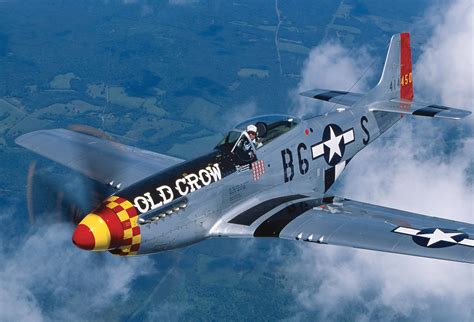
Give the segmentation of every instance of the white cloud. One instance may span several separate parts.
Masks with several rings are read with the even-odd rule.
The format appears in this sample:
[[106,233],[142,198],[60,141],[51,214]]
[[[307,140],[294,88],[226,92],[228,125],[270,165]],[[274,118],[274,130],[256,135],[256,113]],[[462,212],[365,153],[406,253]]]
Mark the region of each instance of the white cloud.
[[[458,320],[468,320],[472,313],[470,304],[474,291],[473,269],[471,265],[397,255],[325,246],[313,247],[303,244],[299,249],[299,256],[305,260],[298,260],[304,267],[290,267],[290,273],[299,283],[295,283],[295,293],[302,304],[310,310],[319,310],[330,317],[337,313],[341,306],[347,306],[353,302],[365,308],[358,318],[363,319],[373,319],[374,310],[384,310],[384,314],[393,311],[394,317],[402,316],[406,318],[423,316],[437,320],[445,313],[444,317],[451,316]],[[472,191],[466,181],[463,171],[468,166],[473,140],[468,141],[465,146],[447,159],[433,156],[428,159],[429,149],[421,152],[423,158],[412,152],[418,150],[416,138],[410,138],[412,124],[406,124],[402,129],[403,134],[391,140],[374,144],[355,159],[345,175],[341,195],[357,200],[447,218],[471,222],[473,221]],[[303,281],[296,277],[308,274]],[[444,313],[436,310],[443,305]],[[316,287],[307,287],[308,284]]]
[[430,11],[430,20],[434,28],[433,35],[423,47],[423,52],[415,67],[415,85],[417,90],[430,95],[434,94],[447,104],[451,104],[468,107],[474,107],[474,6],[472,0],[459,0],[454,2],[447,8],[438,8]]
[[100,254],[81,251],[73,246],[71,242],[71,229],[63,224],[56,224],[48,227],[42,227],[33,234],[13,252],[1,251],[0,256],[1,263],[0,272],[0,321],[7,321],[78,320],[87,320],[92,318],[94,314],[108,306],[113,301],[119,305],[127,300],[129,289],[136,278],[149,273],[154,269],[150,258],[123,258],[115,257],[108,253]]
[[292,94],[294,101],[294,107],[291,113],[298,116],[309,115],[314,115],[321,112],[321,108],[326,107],[326,110],[332,107],[333,104],[325,103],[308,98],[299,96],[301,92],[317,88],[338,90],[365,91],[368,89],[367,79],[372,76],[374,72],[372,68],[374,60],[370,56],[365,48],[351,50],[344,47],[338,42],[327,42],[312,49],[302,71],[302,78],[297,88]]
[[227,131],[235,126],[239,123],[249,118],[253,117],[257,115],[258,107],[255,101],[252,100],[239,105],[233,107],[223,112],[222,117],[221,116],[222,121],[217,123],[217,129],[223,131]]
[[1,279],[2,287],[0,291],[0,321],[37,321],[39,322],[44,320],[41,309],[32,293],[26,288],[19,287],[10,281]]
[[[299,303],[322,319],[340,317],[339,314],[352,313],[352,319],[361,321],[377,319],[392,320],[404,319],[441,321],[449,319],[466,321],[474,319],[472,300],[474,296],[474,270],[473,265],[337,247],[302,245],[298,249],[297,259],[287,261],[300,264],[287,266],[288,281]],[[382,138],[370,146],[354,159],[343,177],[338,193],[346,197],[385,206],[473,223],[474,219],[472,180],[465,175],[472,167],[473,137],[456,137],[456,141],[444,141],[453,134],[448,132],[453,126],[462,127],[470,126],[468,133],[472,133],[473,128],[472,115],[467,119],[460,121],[435,121],[427,119],[405,119]],[[474,105],[472,42],[474,38],[474,18],[472,2],[461,0],[437,11],[445,13],[442,17],[432,17],[435,26],[415,66],[415,98],[428,98],[431,103],[451,104],[470,107]],[[349,78],[355,79],[364,66],[351,55],[349,50],[339,49],[341,65],[348,70]],[[324,45],[312,51],[322,57],[317,63],[327,63]],[[317,65],[308,64],[303,74],[303,79],[318,69]],[[334,88],[334,79],[329,79],[327,84],[322,82],[317,86]]]

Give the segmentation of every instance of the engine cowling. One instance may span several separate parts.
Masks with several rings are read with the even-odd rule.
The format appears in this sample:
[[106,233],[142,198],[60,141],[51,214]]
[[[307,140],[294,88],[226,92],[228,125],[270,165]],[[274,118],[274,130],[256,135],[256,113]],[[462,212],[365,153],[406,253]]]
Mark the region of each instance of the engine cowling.
[[138,224],[138,212],[131,202],[123,198],[116,196],[111,196],[100,206],[86,216],[78,225],[72,237],[73,243],[78,247],[85,250],[96,251],[109,251],[114,254],[123,256],[132,255],[136,255],[140,247],[141,239],[140,227]]

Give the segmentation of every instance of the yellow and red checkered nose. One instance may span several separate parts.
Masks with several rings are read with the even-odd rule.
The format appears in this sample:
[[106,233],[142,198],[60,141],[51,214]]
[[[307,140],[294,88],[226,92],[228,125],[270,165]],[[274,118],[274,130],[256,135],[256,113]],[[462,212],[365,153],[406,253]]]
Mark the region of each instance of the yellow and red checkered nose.
[[73,243],[78,247],[87,250],[98,251],[111,250],[112,253],[120,255],[135,255],[139,248],[141,240],[140,228],[137,223],[138,215],[136,210],[130,202],[122,198],[116,196],[112,196],[106,200],[104,204],[89,214],[80,222],[75,231],[72,238]]

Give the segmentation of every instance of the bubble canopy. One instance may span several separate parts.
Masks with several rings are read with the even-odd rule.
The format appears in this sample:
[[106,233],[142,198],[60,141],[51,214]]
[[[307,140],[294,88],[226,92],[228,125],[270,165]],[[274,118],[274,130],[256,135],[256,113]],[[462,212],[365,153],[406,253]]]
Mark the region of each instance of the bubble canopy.
[[300,119],[289,115],[275,114],[265,115],[255,117],[242,122],[236,125],[233,129],[229,131],[219,143],[217,147],[233,146],[239,138],[248,125],[255,125],[257,128],[257,136],[262,144],[263,145],[296,127],[299,123]]

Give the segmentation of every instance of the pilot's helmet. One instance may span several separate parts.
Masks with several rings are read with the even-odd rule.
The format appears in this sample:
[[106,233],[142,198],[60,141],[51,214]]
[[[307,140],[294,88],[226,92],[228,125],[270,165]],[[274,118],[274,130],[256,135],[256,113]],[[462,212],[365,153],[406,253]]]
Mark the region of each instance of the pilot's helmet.
[[255,125],[251,124],[252,125],[248,125],[246,130],[248,134],[249,133],[253,133],[256,137],[257,133],[257,127]]

